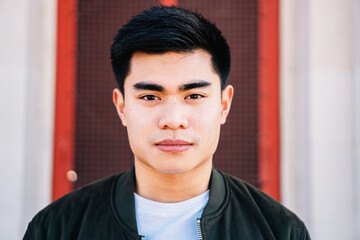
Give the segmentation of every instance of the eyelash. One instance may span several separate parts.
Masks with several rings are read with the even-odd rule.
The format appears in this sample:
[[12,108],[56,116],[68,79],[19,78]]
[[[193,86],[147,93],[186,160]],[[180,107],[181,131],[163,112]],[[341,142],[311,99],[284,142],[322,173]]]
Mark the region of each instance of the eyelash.
[[[160,98],[153,95],[146,95],[139,98],[142,99],[146,101],[149,101],[160,100]],[[149,99],[150,98],[152,99]]]
[[[185,98],[185,99],[196,100],[203,98],[204,98],[204,96],[200,94],[190,94],[190,95]],[[195,98],[192,97],[196,96],[195,97]]]

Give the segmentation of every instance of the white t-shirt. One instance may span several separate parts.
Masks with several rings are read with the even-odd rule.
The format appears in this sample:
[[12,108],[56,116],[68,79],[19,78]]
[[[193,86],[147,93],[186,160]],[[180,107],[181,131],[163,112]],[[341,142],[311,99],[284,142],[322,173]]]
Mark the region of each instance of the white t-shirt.
[[147,240],[178,239],[185,239],[189,240],[194,239],[198,239],[197,228],[197,219],[200,218],[209,197],[209,191],[208,191],[200,195],[182,202],[174,203],[161,203],[146,199],[140,196],[135,193],[135,205],[137,224],[139,234],[146,237]]

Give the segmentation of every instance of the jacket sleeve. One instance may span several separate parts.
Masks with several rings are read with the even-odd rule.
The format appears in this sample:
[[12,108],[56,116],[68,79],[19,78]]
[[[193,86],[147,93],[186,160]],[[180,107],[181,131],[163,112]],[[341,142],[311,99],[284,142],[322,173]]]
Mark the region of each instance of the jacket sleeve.
[[[42,232],[42,230],[44,226],[39,223],[34,222],[34,218],[28,225],[27,229],[23,237],[23,240],[41,240],[50,239],[43,230]],[[52,237],[51,239],[53,239]]]
[[23,240],[30,240],[34,239],[32,235],[31,223],[29,223],[28,227],[24,235]]
[[301,240],[311,240],[311,238],[309,233],[305,226],[304,225],[303,234],[302,233],[303,237],[302,236]]

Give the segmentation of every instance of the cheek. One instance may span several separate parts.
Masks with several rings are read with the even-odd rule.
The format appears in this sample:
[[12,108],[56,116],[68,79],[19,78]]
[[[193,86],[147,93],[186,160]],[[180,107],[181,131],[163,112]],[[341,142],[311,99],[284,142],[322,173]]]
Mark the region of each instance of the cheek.
[[220,122],[221,116],[221,106],[219,103],[219,101],[212,101],[198,109],[197,108],[194,112],[197,116],[203,123],[213,124],[217,124]]
[[144,108],[139,108],[133,107],[126,110],[127,128],[128,133],[135,137],[139,135],[142,136],[147,132],[148,132],[154,129],[155,125],[155,120],[156,116],[155,116],[154,112],[148,111],[144,111]]
[[203,154],[208,157],[212,156],[215,152],[218,145],[220,134],[220,115],[219,111],[206,111],[202,113],[199,113],[199,117],[196,121],[196,127],[194,127],[196,133],[200,140],[199,151]]
[[[130,147],[132,151],[135,155],[141,155],[146,151],[147,141],[149,134],[150,129],[148,117],[145,117],[137,113],[136,109],[132,109],[127,112],[127,133],[130,146]],[[138,114],[133,114],[136,113]]]
[[218,129],[220,129],[221,122],[221,115],[220,106],[214,106],[214,103],[213,105],[207,106],[203,108],[199,109],[192,114],[191,114],[193,125],[194,123],[197,128],[201,129],[207,137],[217,133]]

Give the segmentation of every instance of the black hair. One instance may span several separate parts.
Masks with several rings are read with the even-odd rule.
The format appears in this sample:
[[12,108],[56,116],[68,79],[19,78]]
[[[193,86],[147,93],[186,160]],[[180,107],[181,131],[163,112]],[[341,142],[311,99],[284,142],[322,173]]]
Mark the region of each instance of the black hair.
[[225,88],[230,69],[230,50],[228,45],[220,30],[215,25],[204,18],[201,14],[177,7],[155,6],[135,16],[118,31],[111,46],[111,60],[113,71],[121,92],[124,93],[124,81],[129,72],[131,56],[136,52],[142,52],[152,54],[160,54],[172,51],[177,52],[191,52],[197,49],[202,49],[208,52],[212,58],[212,64],[215,71],[219,76],[221,80],[221,89]]

